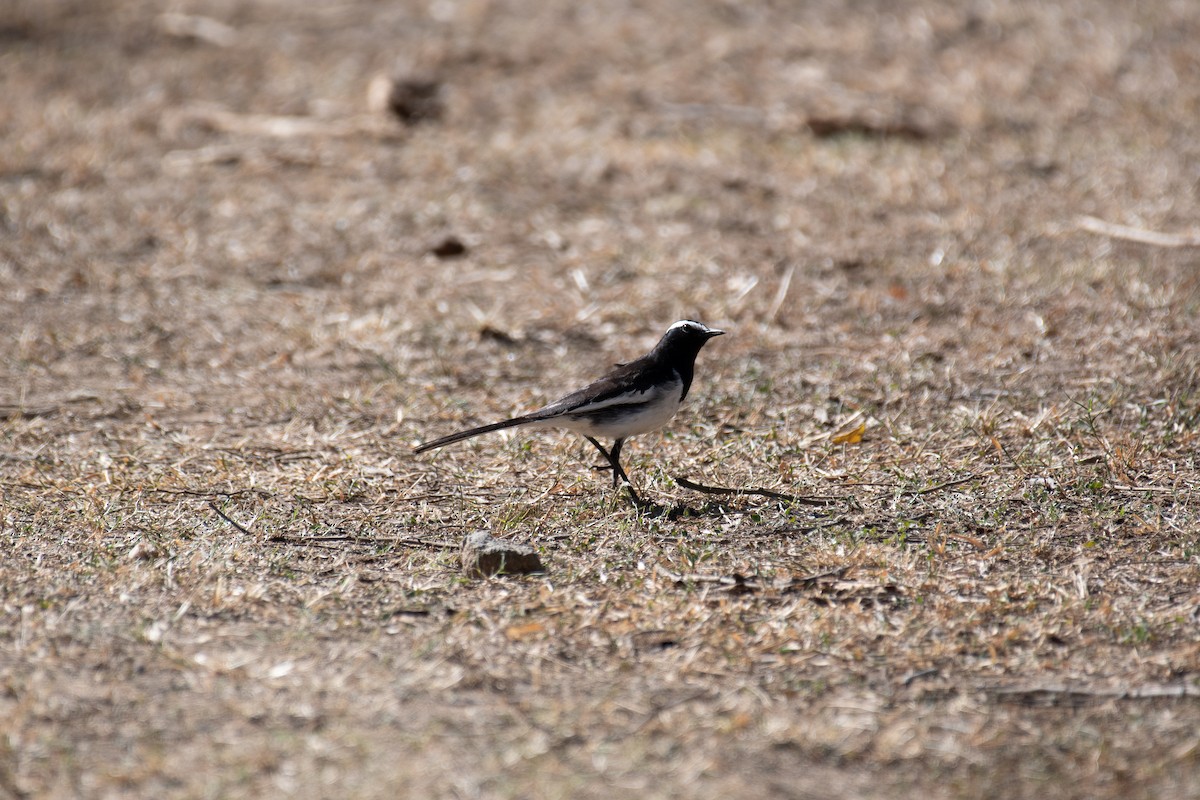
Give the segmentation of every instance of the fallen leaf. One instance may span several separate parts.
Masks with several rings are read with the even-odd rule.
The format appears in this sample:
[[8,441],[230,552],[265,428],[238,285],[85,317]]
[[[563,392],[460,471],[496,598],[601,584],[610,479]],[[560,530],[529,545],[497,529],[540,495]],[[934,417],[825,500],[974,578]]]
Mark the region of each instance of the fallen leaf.
[[866,430],[866,423],[864,420],[856,427],[833,436],[831,440],[834,444],[860,444],[863,438]]
[[506,629],[505,634],[510,641],[518,641],[543,631],[544,627],[542,623],[538,622],[533,622],[524,624],[511,626]]

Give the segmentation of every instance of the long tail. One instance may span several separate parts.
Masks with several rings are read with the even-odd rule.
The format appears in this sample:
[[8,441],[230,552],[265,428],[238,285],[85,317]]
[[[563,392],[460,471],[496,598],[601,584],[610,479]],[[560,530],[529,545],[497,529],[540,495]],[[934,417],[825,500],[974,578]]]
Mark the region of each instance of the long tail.
[[528,417],[519,417],[462,431],[422,444],[414,449],[414,453],[421,453],[480,435],[537,421]]

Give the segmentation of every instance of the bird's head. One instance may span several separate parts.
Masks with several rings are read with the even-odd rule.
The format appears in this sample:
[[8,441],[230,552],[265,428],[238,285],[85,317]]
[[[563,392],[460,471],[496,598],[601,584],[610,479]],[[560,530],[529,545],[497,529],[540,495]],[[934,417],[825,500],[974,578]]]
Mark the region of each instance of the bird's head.
[[722,330],[714,329],[694,320],[681,320],[670,326],[656,347],[660,352],[664,351],[681,354],[690,354],[693,358],[708,340],[724,334]]

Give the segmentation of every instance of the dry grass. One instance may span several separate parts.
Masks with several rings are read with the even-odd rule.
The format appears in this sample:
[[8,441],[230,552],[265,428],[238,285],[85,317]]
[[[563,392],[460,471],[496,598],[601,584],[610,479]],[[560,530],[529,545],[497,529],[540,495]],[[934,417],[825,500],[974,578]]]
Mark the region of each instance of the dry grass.
[[[1198,249],[1186,245],[1200,218],[1200,10],[1192,4],[854,3],[755,5],[660,2],[599,11],[569,3],[291,4],[194,0],[165,7],[143,0],[17,0],[0,17],[0,506],[0,797],[602,797],[621,796],[1185,798],[1200,792],[1200,554]],[[668,430],[630,443],[629,470],[648,496],[693,510],[674,519],[641,518],[610,490],[587,444],[563,434],[497,435],[416,459],[411,443],[535,405],[643,348],[683,315],[731,330],[701,353],[693,402]],[[548,574],[467,582],[456,571],[460,537],[477,528],[539,546]],[[370,113],[365,98],[371,76],[393,70],[440,79],[444,113],[411,128]],[[670,477],[832,499],[824,506],[690,493]],[[1079,228],[1079,216],[1177,236],[1164,248]],[[431,254],[449,236],[467,245],[456,259]]]

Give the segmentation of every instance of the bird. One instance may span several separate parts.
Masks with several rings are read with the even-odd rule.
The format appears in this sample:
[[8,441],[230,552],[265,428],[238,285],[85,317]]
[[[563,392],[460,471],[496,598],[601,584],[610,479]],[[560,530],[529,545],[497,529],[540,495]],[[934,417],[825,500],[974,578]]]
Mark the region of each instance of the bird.
[[[509,419],[461,431],[419,445],[413,450],[418,454],[491,432],[518,427],[568,429],[579,433],[604,456],[612,470],[614,489],[623,481],[635,505],[641,505],[641,500],[620,463],[621,450],[627,438],[659,429],[672,419],[686,398],[692,385],[695,361],[700,351],[709,340],[726,332],[686,318],[672,324],[650,352],[630,362],[617,364],[610,372],[586,386],[534,411]],[[604,448],[599,439],[611,439],[611,448]]]

